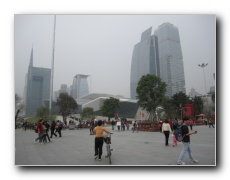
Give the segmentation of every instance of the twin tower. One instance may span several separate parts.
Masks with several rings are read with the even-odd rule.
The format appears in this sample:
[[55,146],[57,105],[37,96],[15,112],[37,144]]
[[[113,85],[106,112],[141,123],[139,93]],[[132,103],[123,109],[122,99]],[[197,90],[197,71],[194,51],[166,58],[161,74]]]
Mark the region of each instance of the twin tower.
[[151,35],[152,27],[143,32],[141,36],[141,41],[135,45],[133,51],[131,67],[130,86],[130,91],[131,99],[136,99],[136,90],[138,82],[143,75],[149,74],[153,74],[160,77],[167,85],[166,96],[170,97],[179,92],[186,93],[185,86],[185,81],[183,59],[178,28],[173,25],[169,23],[163,23],[154,31],[154,35]]

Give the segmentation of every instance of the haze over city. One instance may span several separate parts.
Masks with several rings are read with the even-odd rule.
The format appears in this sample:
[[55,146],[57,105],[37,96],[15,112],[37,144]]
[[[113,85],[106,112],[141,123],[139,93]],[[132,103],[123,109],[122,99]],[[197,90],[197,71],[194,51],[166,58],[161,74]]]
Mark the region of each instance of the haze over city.
[[[229,145],[225,143],[221,143],[222,137],[227,136],[227,126],[222,126],[228,118],[227,113],[227,104],[229,97],[229,87],[227,81],[229,70],[229,53],[228,48],[230,27],[228,1],[205,0],[201,1],[186,0],[186,1],[177,0],[147,1],[132,0],[123,1],[119,0],[113,1],[100,0],[96,1],[92,0],[80,1],[58,1],[54,0],[44,1],[27,1],[7,0],[0,6],[1,44],[1,54],[3,66],[1,70],[2,84],[1,93],[3,96],[3,100],[1,104],[2,114],[6,115],[7,124],[9,128],[3,128],[2,134],[7,134],[10,140],[4,142],[4,146],[8,148],[2,148],[3,159],[2,160],[3,176],[11,177],[24,180],[31,177],[25,171],[21,171],[16,167],[11,165],[15,163],[14,155],[15,153],[15,143],[14,118],[15,114],[14,103],[14,94],[18,93],[22,96],[25,83],[25,75],[28,69],[30,54],[32,46],[34,47],[34,66],[51,68],[53,24],[53,14],[132,14],[137,14],[136,17],[142,14],[167,14],[167,17],[170,14],[186,14],[191,15],[196,13],[197,17],[207,14],[212,14],[216,15],[217,21],[217,27],[214,22],[209,26],[200,22],[202,18],[195,18],[195,23],[199,26],[194,26],[192,21],[173,21],[167,18],[158,22],[151,18],[151,21],[146,22],[145,26],[138,28],[144,21],[132,20],[122,26],[127,26],[134,23],[138,25],[130,28],[126,34],[130,35],[132,32],[137,31],[131,42],[130,38],[124,43],[130,43],[127,61],[126,80],[129,80],[130,76],[129,72],[133,48],[135,44],[139,42],[143,31],[152,26],[153,30],[161,24],[165,22],[169,22],[178,27],[180,35],[185,72],[185,80],[187,93],[190,91],[190,87],[194,87],[196,91],[203,94],[205,91],[202,70],[197,64],[205,63],[209,63],[205,70],[207,89],[214,84],[212,75],[216,68],[215,64],[217,63],[216,87],[218,91],[216,95],[216,102],[218,111],[217,114],[218,123],[215,130],[220,130],[216,138],[219,143],[221,156],[215,157],[218,162],[219,168],[210,173],[210,168],[202,169],[202,171],[197,171],[191,176],[186,176],[190,172],[184,169],[181,173],[189,179],[199,178],[205,178],[214,179],[224,177],[229,174],[228,166],[229,152]],[[60,89],[60,84],[72,84],[73,76],[83,71],[78,70],[70,73],[71,66],[67,68],[63,66],[63,59],[61,65],[57,65],[59,60],[55,59],[54,86],[54,90]],[[134,179],[146,178],[161,177],[165,170],[152,171],[149,167],[144,171],[140,170],[135,172],[128,167],[126,171],[119,171],[118,178],[126,176],[134,175]],[[26,14],[48,14],[47,18],[42,19],[43,26],[39,25],[39,23],[32,20],[31,26],[28,26],[29,22],[22,24],[16,20],[15,15]],[[57,176],[57,179],[63,179],[66,175],[64,171],[57,173],[54,167],[47,173],[40,173],[40,177],[44,178]],[[75,50],[74,62],[77,58],[75,54],[82,52],[77,50],[79,46],[69,46],[71,42],[66,40],[68,43],[61,43],[68,47],[71,55]],[[211,44],[218,47],[211,50],[212,55],[208,53],[200,55],[207,47]],[[128,94],[123,96],[129,96],[129,84],[124,83],[126,88],[117,85],[116,91],[126,90]],[[85,178],[88,168],[77,171],[77,176]],[[106,86],[98,86],[99,90],[105,92],[105,88],[109,88],[114,84],[110,83]],[[71,29],[66,28],[69,33],[63,34],[61,39],[69,39]],[[92,77],[92,91],[96,93],[96,88],[94,85],[96,77]],[[76,171],[66,171],[70,176],[76,177]],[[21,26],[21,34],[15,33],[18,28],[17,24]],[[202,151],[194,151],[195,155],[202,156]],[[61,22],[59,16],[57,15],[57,29]],[[56,53],[61,44],[56,40]],[[171,178],[173,174],[169,173],[163,176]],[[70,74],[66,80],[62,78],[65,74]],[[95,27],[91,25],[91,32],[96,31]],[[88,174],[94,178],[96,172]],[[104,173],[110,175],[112,171],[109,170]],[[42,42],[35,41],[35,38],[39,38]],[[119,81],[123,82],[124,78],[119,77]],[[211,38],[208,32],[213,31]],[[192,136],[192,144],[194,148],[194,141]],[[42,34],[46,32],[46,39]],[[92,39],[92,36],[88,32],[88,36]],[[44,46],[47,51],[41,50]],[[106,22],[107,28],[111,26]],[[40,27],[37,33],[34,31]],[[66,62],[70,58],[66,58],[64,62]],[[124,72],[118,70],[118,74]],[[73,33],[77,34],[76,28]],[[200,149],[204,146],[199,144]],[[92,64],[95,66],[100,62]],[[114,72],[115,68],[109,70]],[[216,58],[216,48],[218,53]],[[65,52],[65,57],[69,54]],[[198,136],[202,134],[198,131]],[[46,62],[41,63],[42,59]],[[107,70],[104,74],[108,75]],[[59,73],[63,76],[58,77]],[[194,32],[200,32],[198,35]],[[64,52],[64,48],[62,48],[62,53]],[[217,36],[217,45],[216,42],[216,34]],[[115,143],[114,146],[119,147]],[[55,58],[58,58],[57,53]],[[211,40],[215,43],[209,42]],[[174,171],[174,169],[168,171]]]
[[[130,97],[130,72],[132,56],[134,45],[140,41],[141,33],[150,27],[154,30],[163,23],[168,22],[178,27],[182,51],[184,66],[186,90],[187,95],[193,87],[199,94],[205,94],[205,89],[203,71],[198,65],[204,63],[209,65],[204,68],[207,90],[209,92],[210,87],[215,85],[214,74],[216,70],[216,19],[215,15],[56,15],[56,28],[55,45],[54,68],[54,82],[53,91],[59,90],[61,84],[72,85],[73,77],[78,74],[84,74],[91,75],[91,93],[103,93],[117,95],[122,95],[128,98]],[[31,51],[33,47],[33,62],[35,67],[51,68],[53,41],[54,15],[15,15],[15,24],[14,28],[15,38],[15,92],[22,97],[25,84],[25,76],[28,70]]]

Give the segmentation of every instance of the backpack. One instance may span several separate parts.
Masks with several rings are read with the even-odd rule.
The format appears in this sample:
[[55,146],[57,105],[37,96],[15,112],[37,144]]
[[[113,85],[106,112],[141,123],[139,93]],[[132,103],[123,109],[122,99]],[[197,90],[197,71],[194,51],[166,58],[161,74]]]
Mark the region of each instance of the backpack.
[[183,125],[179,126],[177,126],[177,127],[176,131],[175,129],[173,133],[177,141],[180,142],[183,140],[182,131],[181,129]]
[[58,126],[58,128],[62,128],[63,126],[61,122]]
[[173,120],[173,124],[174,126],[178,126],[178,124],[177,120]]

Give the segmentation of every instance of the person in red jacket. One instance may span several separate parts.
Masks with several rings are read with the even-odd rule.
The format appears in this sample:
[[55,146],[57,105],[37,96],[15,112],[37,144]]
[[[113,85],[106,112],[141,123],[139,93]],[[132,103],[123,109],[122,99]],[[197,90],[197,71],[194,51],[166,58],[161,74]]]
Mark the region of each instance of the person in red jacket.
[[172,120],[168,120],[168,121],[169,124],[172,130],[173,126]]
[[40,119],[37,126],[38,134],[38,138],[34,140],[34,143],[38,142],[36,141],[39,140],[39,144],[42,144],[43,134],[43,128],[42,127],[43,119]]

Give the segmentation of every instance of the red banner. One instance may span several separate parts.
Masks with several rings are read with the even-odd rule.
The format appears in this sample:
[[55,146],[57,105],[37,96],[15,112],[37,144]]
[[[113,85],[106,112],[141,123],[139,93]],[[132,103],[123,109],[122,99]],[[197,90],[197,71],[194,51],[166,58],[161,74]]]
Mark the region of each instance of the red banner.
[[186,106],[182,107],[182,112],[184,114],[182,114],[184,118],[186,116],[192,119],[194,119],[194,109],[192,104],[186,104],[184,105]]

